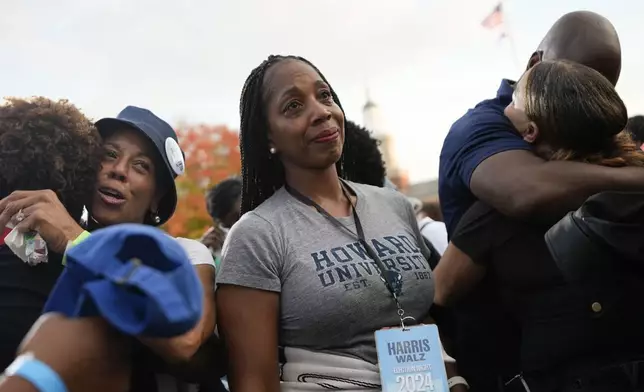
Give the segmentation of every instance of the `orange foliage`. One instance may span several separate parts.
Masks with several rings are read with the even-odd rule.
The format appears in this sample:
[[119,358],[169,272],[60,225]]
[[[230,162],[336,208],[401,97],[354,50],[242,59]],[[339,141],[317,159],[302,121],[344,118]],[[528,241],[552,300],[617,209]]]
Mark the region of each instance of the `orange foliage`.
[[165,229],[173,236],[192,238],[199,238],[212,225],[212,221],[206,210],[205,195],[206,190],[221,181],[231,176],[241,174],[241,162],[238,133],[222,125],[218,126],[198,125],[200,126],[183,126],[176,130],[179,138],[179,142],[186,155],[186,172],[177,178],[178,203],[177,208],[173,216],[165,225]]

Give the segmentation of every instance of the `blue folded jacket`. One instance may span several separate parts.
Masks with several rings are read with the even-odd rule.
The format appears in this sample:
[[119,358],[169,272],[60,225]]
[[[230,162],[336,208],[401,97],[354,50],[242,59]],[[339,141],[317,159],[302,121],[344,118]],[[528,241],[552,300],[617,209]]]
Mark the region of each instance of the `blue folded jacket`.
[[196,325],[202,315],[203,289],[186,253],[176,240],[160,230],[150,226],[133,224],[122,224],[95,231],[84,241],[68,250],[66,254],[66,268],[59,278],[45,306],[45,312],[60,312],[70,317],[101,316],[125,334],[152,337],[171,337],[186,333]]

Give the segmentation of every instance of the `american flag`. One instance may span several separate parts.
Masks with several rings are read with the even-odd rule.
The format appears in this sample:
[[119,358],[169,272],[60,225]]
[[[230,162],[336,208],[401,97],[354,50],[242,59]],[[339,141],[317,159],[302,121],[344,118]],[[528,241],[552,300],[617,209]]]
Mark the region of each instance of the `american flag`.
[[485,28],[489,29],[493,29],[503,23],[503,14],[502,3],[499,3],[489,15],[482,21],[481,25]]

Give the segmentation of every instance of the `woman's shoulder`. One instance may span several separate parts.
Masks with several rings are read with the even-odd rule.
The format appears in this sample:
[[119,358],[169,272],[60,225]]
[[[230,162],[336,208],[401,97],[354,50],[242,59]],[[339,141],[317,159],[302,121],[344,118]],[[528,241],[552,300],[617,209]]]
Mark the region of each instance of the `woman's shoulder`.
[[271,221],[273,217],[278,216],[287,208],[291,197],[283,186],[274,192],[274,193],[251,212],[255,214],[255,218],[262,218]]
[[389,200],[402,201],[408,202],[406,196],[397,190],[385,187],[381,187],[365,184],[357,183],[349,181],[345,181],[354,191],[362,193],[365,197],[376,197],[385,198]]
[[413,209],[407,197],[402,193],[397,190],[389,188],[351,182],[347,182],[350,187],[354,190],[359,197],[363,197],[373,208],[377,210],[381,208],[392,208],[398,214],[406,218],[411,212],[413,215]]
[[283,187],[279,189],[270,197],[254,209],[244,214],[241,218],[231,229],[228,236],[232,235],[236,236],[240,233],[252,233],[260,235],[268,231],[274,235],[278,232],[298,221],[298,209],[294,207],[297,202]]
[[270,209],[260,209],[261,206],[254,210],[244,213],[236,223],[231,228],[227,236],[226,237],[237,236],[241,233],[256,233],[273,228],[271,223],[275,210],[271,211]]
[[196,240],[187,238],[179,237],[175,237],[175,239],[188,255],[190,260],[193,265],[212,265],[214,268],[214,260],[211,252],[205,245],[200,242]]
[[231,228],[226,237],[222,250],[222,257],[229,255],[231,250],[250,249],[257,249],[268,246],[275,247],[280,243],[280,237],[278,233],[279,223],[275,219],[280,215],[274,215],[269,212],[264,214],[256,209],[245,213],[241,217]]

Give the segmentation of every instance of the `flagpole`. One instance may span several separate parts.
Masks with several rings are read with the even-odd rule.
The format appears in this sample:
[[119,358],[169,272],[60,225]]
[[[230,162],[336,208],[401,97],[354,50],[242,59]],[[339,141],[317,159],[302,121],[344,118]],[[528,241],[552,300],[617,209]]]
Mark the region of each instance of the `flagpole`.
[[516,47],[513,35],[511,33],[507,27],[506,26],[504,33],[505,37],[508,41],[510,53],[512,57],[515,66],[518,71],[522,73],[524,70],[519,59],[518,53]]
[[515,67],[519,73],[523,73],[524,69],[519,58],[515,43],[514,36],[510,27],[510,23],[508,21],[506,9],[507,9],[505,5],[507,2],[507,0],[501,2],[504,11],[503,16],[503,21],[502,25],[504,37],[508,40],[509,48]]

